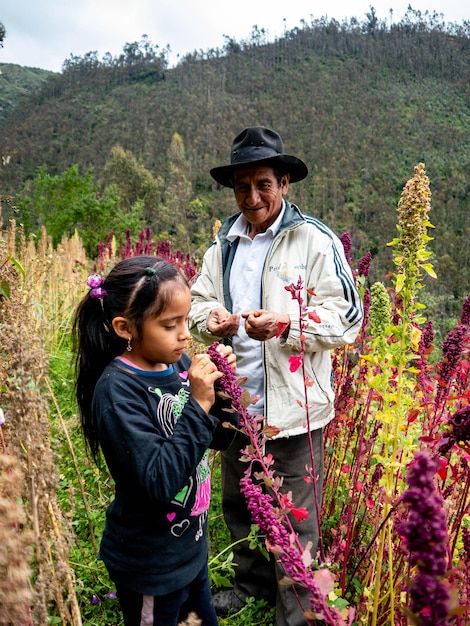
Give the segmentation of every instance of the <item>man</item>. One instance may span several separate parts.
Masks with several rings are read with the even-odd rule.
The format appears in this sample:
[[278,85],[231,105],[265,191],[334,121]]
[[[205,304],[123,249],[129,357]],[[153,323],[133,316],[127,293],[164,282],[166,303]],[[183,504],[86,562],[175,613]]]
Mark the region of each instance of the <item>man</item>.
[[[211,175],[220,185],[232,188],[239,211],[222,224],[215,241],[205,254],[202,269],[193,286],[190,328],[195,339],[207,343],[230,340],[237,358],[237,374],[247,379],[244,386],[257,400],[249,410],[280,429],[279,435],[266,443],[266,454],[273,454],[275,475],[283,477],[283,493],[292,492],[293,505],[308,509],[309,519],[293,524],[303,546],[312,541],[314,556],[319,539],[317,513],[320,507],[323,478],[323,448],[322,429],[334,416],[334,396],[331,383],[331,350],[354,341],[362,323],[362,306],[341,242],[335,234],[318,220],[304,215],[286,199],[289,184],[305,179],[309,171],[302,160],[284,153],[282,140],[278,133],[263,127],[248,127],[233,140],[230,165],[212,168]],[[307,622],[302,610],[310,607],[305,590],[277,584],[284,574],[273,558],[269,562],[258,550],[250,550],[247,540],[235,546],[235,588],[215,595],[214,602],[219,615],[227,615],[242,608],[247,596],[276,603],[276,626],[304,626]],[[233,444],[222,456],[222,494],[224,517],[234,542],[248,536],[252,522],[238,484],[247,466],[239,460],[240,452],[247,444],[243,434],[237,434]],[[299,303],[285,287],[303,280],[302,299],[308,310],[308,328],[303,330],[309,409],[308,423],[304,406],[304,378],[301,370],[290,372],[289,357],[301,350]],[[317,502],[305,477],[312,466],[310,440],[313,449]]]

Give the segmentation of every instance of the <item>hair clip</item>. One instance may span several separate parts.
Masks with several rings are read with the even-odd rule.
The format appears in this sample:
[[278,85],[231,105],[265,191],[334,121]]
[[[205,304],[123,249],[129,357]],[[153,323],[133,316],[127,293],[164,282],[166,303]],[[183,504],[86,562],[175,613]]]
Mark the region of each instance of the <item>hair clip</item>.
[[107,292],[100,286],[103,282],[103,278],[98,274],[94,274],[89,276],[86,282],[87,286],[91,288],[89,294],[91,298],[101,299],[105,296]]
[[152,267],[146,267],[145,270],[145,274],[151,276],[155,275],[156,274],[156,270]]

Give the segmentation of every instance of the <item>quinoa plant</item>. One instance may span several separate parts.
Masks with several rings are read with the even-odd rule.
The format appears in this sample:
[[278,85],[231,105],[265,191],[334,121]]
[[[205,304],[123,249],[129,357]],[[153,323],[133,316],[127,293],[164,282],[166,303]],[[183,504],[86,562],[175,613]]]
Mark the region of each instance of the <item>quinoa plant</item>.
[[[462,531],[469,523],[469,476],[460,429],[466,432],[466,420],[460,412],[468,405],[468,303],[464,304],[461,322],[448,336],[442,347],[443,359],[435,367],[431,362],[433,339],[432,323],[424,318],[418,294],[424,287],[423,275],[435,276],[427,249],[430,202],[429,181],[421,163],[415,169],[415,176],[406,184],[398,205],[398,237],[391,242],[396,269],[389,287],[381,283],[366,287],[367,258],[361,259],[356,272],[358,284],[362,289],[366,314],[361,332],[354,346],[337,351],[334,356],[336,399],[336,419],[328,426],[326,440],[327,462],[324,501],[324,533],[328,547],[327,556],[333,571],[338,571],[339,593],[356,606],[358,624],[407,624],[412,617],[418,624],[422,616],[415,615],[410,586],[415,567],[412,556],[412,546],[405,547],[397,528],[401,525],[406,468],[417,452],[427,450],[437,460],[437,489],[445,496],[440,505],[448,524],[448,569],[445,575],[453,590],[444,623],[464,624],[468,618],[467,596],[459,575],[466,557],[462,545]],[[455,423],[460,435],[451,434]]]
[[[290,514],[300,521],[306,518],[308,512],[303,508],[296,508],[289,495],[282,492],[282,483],[272,469],[273,459],[271,455],[265,455],[264,446],[265,440],[276,434],[276,430],[269,426],[260,424],[259,417],[250,415],[247,408],[251,403],[250,393],[242,391],[234,372],[216,349],[217,342],[208,347],[208,353],[224,376],[219,382],[222,395],[231,398],[233,410],[238,411],[241,431],[249,437],[249,446],[241,451],[242,457],[247,463],[245,474],[240,483],[241,490],[245,497],[253,520],[265,537],[266,545],[282,566],[286,577],[279,584],[291,585],[298,584],[308,589],[311,607],[305,611],[306,621],[311,624],[313,620],[321,619],[331,626],[342,626],[348,623],[340,611],[328,604],[327,595],[333,588],[332,580],[327,569],[313,569],[310,547],[301,545],[290,521]],[[257,469],[253,479],[253,464]],[[296,369],[298,365],[297,361],[291,366]],[[299,283],[294,289],[301,289]]]
[[407,507],[407,518],[397,524],[397,531],[404,540],[410,555],[410,565],[415,571],[409,586],[409,613],[411,617],[418,618],[421,626],[434,626],[448,623],[450,603],[450,588],[444,577],[449,568],[448,557],[448,531],[443,499],[436,489],[435,476],[439,461],[425,451],[416,451],[414,460],[408,464],[407,487],[400,499],[400,503]]
[[17,270],[25,267],[26,248],[20,232],[20,246],[16,249],[15,226],[13,222],[8,242],[0,239],[0,271],[2,284],[8,283],[8,297],[0,297],[0,325],[2,340],[0,356],[0,403],[2,418],[1,430],[0,498],[2,505],[2,540],[0,544],[0,566],[2,583],[0,587],[0,624],[47,624],[50,617],[65,625],[80,626],[82,622],[75,591],[76,580],[69,559],[71,543],[70,527],[57,498],[58,474],[53,451],[50,444],[50,430],[48,404],[44,381],[48,368],[48,358],[43,341],[45,329],[37,315],[38,310],[34,304],[35,278],[32,272]]
[[[275,434],[275,427],[265,428],[247,415],[246,408],[250,401],[231,381],[224,389],[242,415],[241,429],[250,439],[250,445],[241,453],[249,465],[241,485],[254,521],[266,536],[268,546],[286,571],[285,582],[301,584],[310,589],[311,610],[306,612],[307,619],[320,618],[330,625],[353,619],[355,624],[382,625],[428,624],[427,615],[439,615],[435,624],[468,623],[468,576],[464,565],[468,562],[469,489],[468,450],[469,431],[468,334],[470,299],[465,302],[459,324],[448,336],[442,347],[443,359],[434,367],[429,360],[433,342],[432,324],[424,318],[418,294],[424,286],[423,275],[435,276],[427,249],[430,202],[429,182],[421,163],[415,169],[415,176],[406,184],[398,205],[398,237],[391,242],[396,268],[390,287],[380,283],[366,286],[371,254],[365,255],[354,272],[363,297],[366,316],[355,344],[336,351],[333,356],[336,393],[336,417],[326,429],[326,464],[320,561],[315,562],[307,547],[299,546],[289,524],[289,514],[303,515],[295,506],[295,495],[282,494],[281,483],[271,470],[272,459],[263,456],[263,440]],[[428,539],[428,559],[423,566],[418,556],[420,548],[412,542],[416,533],[406,531],[421,509],[433,516],[441,531]],[[414,458],[432,458],[427,467],[428,483],[436,486],[432,509],[426,507],[426,490],[413,498]],[[416,597],[424,580],[442,600],[435,610]],[[300,297],[302,284],[293,284],[286,287],[298,301],[301,327],[307,312]],[[292,374],[302,368],[302,350],[289,361]],[[437,577],[421,571],[438,562]],[[250,469],[255,460],[260,468],[253,483]],[[350,240],[346,235],[341,238],[348,257]]]

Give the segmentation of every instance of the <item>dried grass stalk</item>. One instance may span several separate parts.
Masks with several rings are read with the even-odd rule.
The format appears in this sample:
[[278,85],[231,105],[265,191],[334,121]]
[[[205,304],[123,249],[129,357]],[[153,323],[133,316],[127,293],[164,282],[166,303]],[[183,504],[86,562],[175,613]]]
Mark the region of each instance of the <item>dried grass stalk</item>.
[[25,526],[26,518],[25,510],[20,503],[20,499],[24,490],[24,478],[18,459],[10,454],[0,453],[0,581],[0,626],[31,624],[31,613],[32,591],[30,586],[31,572],[30,566],[32,551],[30,547],[32,543],[32,532]]
[[[26,247],[17,250],[12,243],[14,237],[10,231],[9,242],[0,239],[0,281],[7,281],[11,297],[0,300],[0,330],[2,338],[0,357],[0,405],[5,415],[5,424],[2,428],[9,460],[16,459],[17,468],[26,478],[17,483],[22,502],[23,530],[16,533],[17,547],[15,557],[22,559],[23,575],[31,567],[34,576],[30,577],[31,620],[16,620],[11,623],[42,625],[48,623],[48,612],[60,616],[62,625],[82,626],[73,580],[74,574],[68,558],[72,534],[57,499],[58,480],[54,455],[50,446],[50,429],[47,391],[44,382],[48,372],[48,360],[45,348],[47,316],[38,314],[41,310],[36,299],[40,283],[34,271],[34,259],[26,257]],[[15,595],[25,593],[24,589],[12,590],[0,585],[0,621],[17,601]],[[11,563],[12,556],[5,543],[0,541],[0,562]],[[27,272],[24,280],[15,270],[15,265],[9,257],[14,253]],[[19,499],[9,494],[4,503],[5,510],[18,504]],[[8,484],[8,471],[1,469],[2,486]],[[18,610],[24,610],[25,596],[18,600]],[[56,258],[51,258],[51,266],[56,266]],[[19,236],[20,245],[25,245]]]

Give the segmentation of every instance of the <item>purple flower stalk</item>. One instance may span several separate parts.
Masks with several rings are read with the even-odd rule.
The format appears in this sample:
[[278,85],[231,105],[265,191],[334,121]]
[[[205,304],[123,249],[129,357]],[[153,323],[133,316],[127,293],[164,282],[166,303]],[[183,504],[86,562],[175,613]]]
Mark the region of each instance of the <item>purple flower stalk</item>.
[[450,428],[448,432],[446,432],[439,445],[439,453],[443,455],[447,454],[454,444],[470,451],[469,445],[470,441],[470,405],[466,405],[466,406],[456,411],[449,418],[447,423]]
[[223,372],[223,377],[217,381],[219,387],[232,399],[235,410],[240,411],[241,406],[240,404],[242,393],[241,387],[238,384],[236,375],[233,369],[228,363],[226,358],[217,351],[218,341],[209,346],[207,352],[216,366],[219,372]]
[[364,288],[363,301],[364,316],[361,328],[361,333],[363,333],[368,323],[369,319],[369,314],[371,303],[371,294],[369,288]]
[[342,242],[346,258],[347,260],[349,264],[351,259],[352,243],[350,233],[346,232],[340,236],[341,243]]
[[462,311],[460,321],[461,324],[468,326],[470,325],[470,294],[469,294],[466,299],[462,307]]
[[464,552],[463,558],[465,566],[465,573],[467,593],[467,598],[470,598],[470,530],[463,526],[462,531],[462,537]]
[[431,348],[434,337],[434,333],[432,321],[428,320],[426,323],[422,332],[418,347],[418,358],[415,363],[416,366],[419,370],[418,378],[425,397],[427,397],[432,389],[432,385],[428,370],[428,354]]
[[[318,618],[324,620],[329,626],[343,626],[345,622],[337,610],[328,606],[324,595],[315,582],[315,574],[310,565],[310,558],[304,554],[285,512],[284,501],[273,481],[273,471],[268,468],[273,461],[262,454],[262,441],[265,435],[259,429],[256,417],[249,414],[244,404],[242,391],[233,370],[228,364],[226,358],[217,351],[218,341],[206,349],[218,370],[223,373],[223,377],[217,381],[220,390],[232,399],[232,406],[239,414],[241,431],[250,438],[250,448],[241,452],[251,461],[240,483],[241,491],[244,495],[253,521],[265,536],[268,549],[274,554],[288,577],[308,590],[311,608]],[[251,478],[252,464],[256,461],[263,469],[263,476],[272,486],[272,491],[278,503],[275,508],[272,496],[264,492],[260,484],[255,484]],[[288,527],[282,523],[283,519]],[[290,291],[295,292],[295,287]]]
[[436,394],[435,403],[437,409],[441,400],[446,396],[450,383],[452,377],[456,372],[464,345],[465,336],[468,328],[463,324],[459,324],[452,330],[448,334],[442,345],[443,359],[438,365],[439,388]]
[[370,251],[368,251],[366,255],[362,257],[358,265],[358,274],[363,276],[366,277],[369,275],[371,260],[372,260],[372,255]]
[[425,451],[418,451],[413,461],[408,465],[407,488],[400,501],[407,506],[407,520],[397,524],[397,531],[403,539],[410,554],[410,564],[417,572],[409,587],[410,610],[420,621],[421,626],[442,626],[448,623],[448,617],[450,596],[448,588],[442,580],[448,569],[447,551],[448,547],[448,532],[442,497],[437,493],[434,481],[434,475],[438,467],[438,461],[432,458]]
[[[282,524],[274,510],[271,496],[263,492],[260,485],[255,485],[249,475],[249,469],[240,482],[241,490],[247,501],[247,507],[251,514],[253,522],[258,526],[265,536],[267,545],[276,556],[287,576],[310,591],[309,598],[313,610],[319,618],[327,619],[325,615],[329,615],[329,624],[340,624],[342,621],[336,621],[334,617],[336,612],[334,609],[330,612],[324,600],[321,592],[315,582],[312,570],[306,567],[302,560],[302,556],[290,540],[288,531]],[[339,614],[335,617],[340,618]]]

